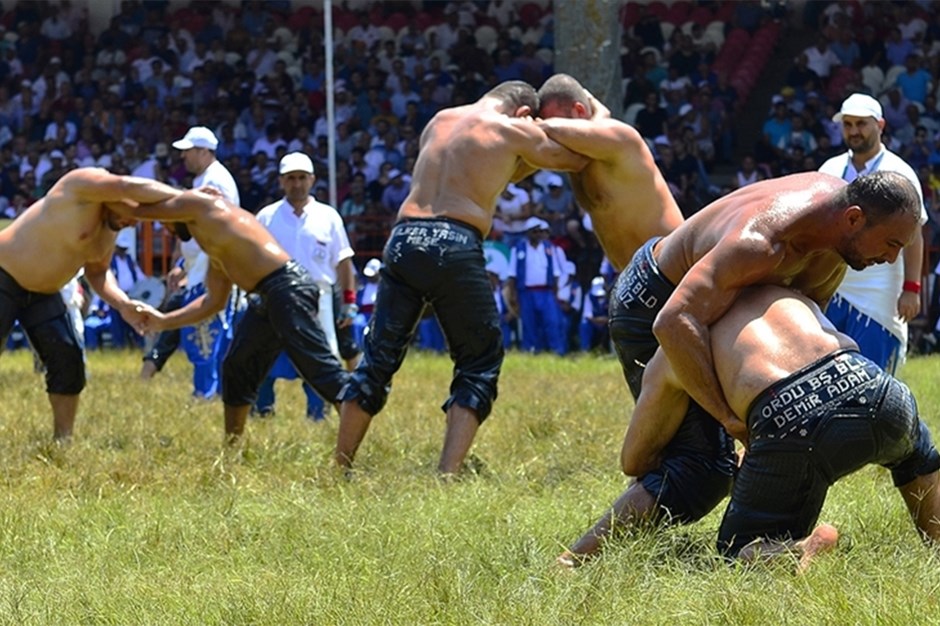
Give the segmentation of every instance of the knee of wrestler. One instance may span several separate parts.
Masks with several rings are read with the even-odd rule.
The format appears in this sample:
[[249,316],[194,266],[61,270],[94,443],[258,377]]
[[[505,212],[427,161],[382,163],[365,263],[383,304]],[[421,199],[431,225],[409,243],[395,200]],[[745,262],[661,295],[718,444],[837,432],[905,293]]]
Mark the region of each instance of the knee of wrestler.
[[498,394],[497,385],[504,354],[501,329],[496,325],[489,329],[486,346],[481,346],[473,353],[457,353],[455,360],[456,364],[454,377],[451,387],[451,397],[444,406],[445,412],[452,403],[475,410],[481,424],[490,413]]
[[484,422],[490,414],[497,395],[496,383],[495,379],[490,383],[481,383],[479,379],[475,380],[465,378],[461,380],[456,380],[452,386],[452,394],[441,408],[446,412],[453,404],[474,411],[480,424]]
[[362,372],[358,369],[349,375],[348,381],[340,391],[337,398],[338,402],[355,401],[368,415],[373,416],[379,413],[385,405],[390,389],[390,385],[383,385],[374,383],[368,380]]
[[86,382],[85,367],[83,351],[79,346],[72,344],[64,344],[56,347],[53,353],[45,363],[46,369],[46,380],[47,392],[51,394],[72,395],[77,395],[84,389]]
[[221,370],[221,385],[223,402],[228,405],[235,406],[241,406],[254,403],[257,393],[257,386],[245,375],[249,370],[247,366],[229,353],[222,361]]
[[657,469],[642,476],[638,479],[649,492],[657,497],[660,507],[668,511],[674,522],[684,524],[697,521],[713,510],[730,492],[733,478],[724,472],[709,468],[707,464],[681,459],[667,459],[661,463]]

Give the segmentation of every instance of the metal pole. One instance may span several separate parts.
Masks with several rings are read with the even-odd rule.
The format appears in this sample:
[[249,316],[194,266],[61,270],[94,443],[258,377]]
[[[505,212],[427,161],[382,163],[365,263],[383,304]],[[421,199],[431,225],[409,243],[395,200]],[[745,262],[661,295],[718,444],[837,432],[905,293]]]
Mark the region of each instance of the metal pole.
[[325,55],[326,105],[328,132],[328,150],[329,198],[331,206],[337,208],[336,166],[335,147],[334,79],[333,68],[333,37],[332,14],[332,0],[324,0],[324,35]]

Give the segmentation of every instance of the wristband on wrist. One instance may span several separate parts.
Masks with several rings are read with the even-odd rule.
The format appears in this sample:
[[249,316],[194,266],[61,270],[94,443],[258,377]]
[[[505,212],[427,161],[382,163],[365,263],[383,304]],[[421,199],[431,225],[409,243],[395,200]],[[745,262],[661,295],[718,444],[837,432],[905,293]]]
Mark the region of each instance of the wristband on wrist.
[[914,281],[908,281],[903,282],[903,291],[912,293],[916,294],[920,294],[921,290],[921,283]]
[[356,302],[356,292],[353,290],[343,290],[343,300],[344,304],[352,304]]

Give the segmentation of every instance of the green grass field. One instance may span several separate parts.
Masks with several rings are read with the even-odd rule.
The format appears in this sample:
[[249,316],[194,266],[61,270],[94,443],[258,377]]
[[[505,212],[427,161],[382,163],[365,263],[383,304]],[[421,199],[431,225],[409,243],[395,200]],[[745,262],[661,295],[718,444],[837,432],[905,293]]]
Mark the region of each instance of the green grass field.
[[[626,484],[618,469],[619,448],[631,404],[615,359],[507,356],[495,412],[479,433],[474,453],[486,463],[481,474],[445,485],[434,474],[443,434],[442,404],[452,371],[447,358],[411,353],[398,377],[389,403],[366,437],[352,481],[344,479],[330,465],[337,416],[319,424],[306,421],[300,384],[279,381],[278,417],[248,423],[248,441],[240,454],[222,446],[221,404],[191,401],[188,363],[178,355],[151,384],[138,382],[139,354],[93,352],[74,441],[64,448],[50,444],[52,418],[29,354],[19,350],[0,359],[0,624],[453,624],[548,625],[561,624],[931,624],[939,621],[938,554],[921,544],[885,469],[866,468],[833,488],[821,518],[839,527],[843,538],[835,554],[825,555],[801,578],[786,565],[748,569],[721,563],[712,547],[721,511],[690,527],[636,533],[611,546],[602,558],[575,572],[558,572],[552,561],[564,546],[585,530]],[[911,385],[934,432],[940,432],[937,357],[910,361],[900,375]]]

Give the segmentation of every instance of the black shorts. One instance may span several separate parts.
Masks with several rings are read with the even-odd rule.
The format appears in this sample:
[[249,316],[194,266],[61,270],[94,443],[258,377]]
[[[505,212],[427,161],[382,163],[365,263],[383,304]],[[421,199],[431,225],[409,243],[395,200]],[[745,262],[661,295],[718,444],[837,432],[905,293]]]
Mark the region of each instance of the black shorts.
[[84,347],[60,293],[47,294],[32,292],[21,287],[13,277],[0,267],[0,351],[5,344],[14,323],[17,319],[46,368],[46,388],[48,393],[76,395],[85,387],[85,366],[83,356]]
[[661,274],[652,253],[653,246],[661,239],[657,237],[650,240],[638,249],[630,263],[617,278],[610,297],[609,322],[610,334],[626,380],[635,399],[639,396],[643,371],[659,346],[652,330],[654,320],[675,289],[674,285]]
[[400,367],[426,306],[432,306],[445,336],[455,368],[450,396],[443,406],[445,411],[453,404],[473,410],[481,422],[488,416],[497,395],[497,384],[503,357],[502,336],[499,316],[485,267],[481,234],[475,228],[455,220],[437,218],[402,220],[393,228],[383,254],[383,265],[374,308],[363,341],[363,357],[341,399],[356,400],[367,413],[374,415],[380,411],[386,402],[392,378]]
[[[690,400],[690,406],[676,435],[663,451],[663,461],[660,467],[637,480],[657,501],[661,510],[671,521],[683,523],[698,520],[712,510],[729,493],[735,469],[734,443],[718,422],[706,413],[694,402]],[[654,320],[676,288],[660,271],[651,251],[661,237],[655,237],[639,248],[627,268],[620,274],[611,293],[609,317],[610,334],[626,380],[635,399],[639,396],[646,363],[652,358],[659,346],[652,330]]]
[[639,478],[638,482],[655,498],[660,510],[672,523],[687,523],[697,521],[714,509],[730,492],[736,469],[737,458],[733,440],[719,423],[692,400],[676,434],[662,452],[663,461],[657,469]]
[[835,353],[773,385],[755,400],[748,414],[749,445],[720,528],[718,546],[721,553],[732,557],[755,538],[798,539],[807,536],[815,525],[830,484],[872,462],[890,468],[896,487],[940,469],[940,458],[924,423],[919,419],[915,400],[908,388],[855,351]]
[[298,373],[327,401],[335,402],[349,376],[331,350],[325,334],[317,318],[320,291],[306,270],[293,260],[268,275],[256,286],[249,299],[250,305],[236,330],[222,365],[222,393],[225,404],[236,406],[252,405],[256,399],[257,391],[281,351],[285,351]]

